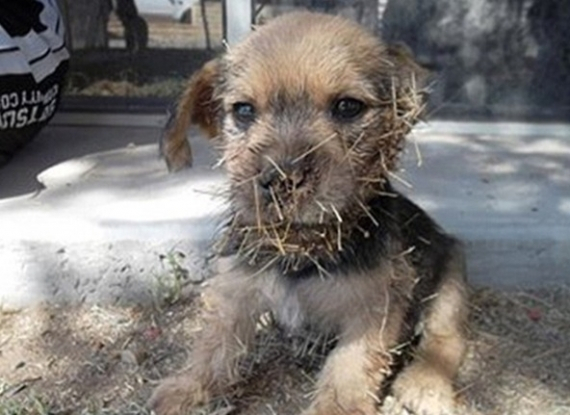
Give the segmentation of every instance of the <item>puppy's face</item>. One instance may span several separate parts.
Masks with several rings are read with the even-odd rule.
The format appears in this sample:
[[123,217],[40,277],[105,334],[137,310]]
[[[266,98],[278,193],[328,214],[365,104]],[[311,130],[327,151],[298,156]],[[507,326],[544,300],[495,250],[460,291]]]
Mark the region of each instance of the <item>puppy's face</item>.
[[220,103],[223,156],[232,185],[232,202],[246,224],[287,222],[308,225],[337,221],[344,215],[350,215],[379,189],[388,170],[393,169],[405,134],[414,120],[406,119],[413,108],[402,108],[406,105],[420,107],[419,102],[408,102],[419,97],[413,94],[414,70],[418,69],[406,58],[388,49],[375,38],[353,23],[333,17],[306,13],[286,16],[256,31],[243,43],[231,50],[220,64],[221,82],[216,91]]
[[211,100],[202,106],[204,120],[217,119],[222,145],[223,159],[230,179],[232,207],[243,227],[281,226],[310,229],[315,232],[324,227],[364,215],[367,201],[381,190],[387,173],[394,168],[404,137],[422,110],[415,83],[421,70],[403,51],[388,48],[376,38],[354,23],[327,15],[300,13],[278,18],[254,32],[241,44],[231,49],[216,65],[216,75],[196,84],[214,85]]

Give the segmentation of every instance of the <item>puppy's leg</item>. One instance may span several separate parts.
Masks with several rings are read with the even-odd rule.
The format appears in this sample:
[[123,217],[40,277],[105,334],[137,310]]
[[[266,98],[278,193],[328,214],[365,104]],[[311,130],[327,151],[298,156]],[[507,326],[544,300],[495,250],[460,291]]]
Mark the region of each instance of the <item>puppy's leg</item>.
[[245,355],[254,337],[256,324],[261,312],[261,304],[255,286],[247,277],[230,272],[216,277],[211,286],[204,294],[205,309],[203,321],[203,330],[199,335],[191,353],[189,367],[181,373],[162,382],[152,395],[149,405],[159,415],[176,415],[183,414],[190,408],[207,402],[213,397],[222,393],[239,380],[239,365]]
[[390,361],[387,353],[376,349],[371,335],[365,335],[358,339],[343,339],[331,353],[326,362],[317,384],[316,395],[310,407],[302,415],[372,415],[376,413],[376,404],[375,397],[384,374],[388,370]]
[[310,407],[302,415],[377,415],[378,399],[378,393],[381,383],[389,372],[392,361],[390,351],[396,344],[402,323],[401,318],[403,314],[401,310],[394,310],[387,316],[383,315],[371,316],[366,321],[360,320],[354,320],[350,327],[344,329],[337,345],[327,359],[318,381],[314,399]]
[[396,400],[396,406],[394,412],[399,413],[402,406],[418,415],[445,415],[454,413],[454,393],[452,384],[463,358],[466,346],[464,335],[464,331],[467,315],[467,309],[464,256],[459,246],[457,247],[447,265],[441,286],[436,297],[429,307],[424,321],[425,325],[420,343],[413,361],[396,379],[393,386],[393,393]]

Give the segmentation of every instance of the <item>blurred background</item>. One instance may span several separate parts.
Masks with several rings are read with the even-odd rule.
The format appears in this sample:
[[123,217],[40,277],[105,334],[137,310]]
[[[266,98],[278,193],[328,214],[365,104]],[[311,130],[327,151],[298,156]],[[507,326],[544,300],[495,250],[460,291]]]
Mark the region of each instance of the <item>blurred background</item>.
[[179,93],[186,78],[206,61],[220,52],[233,20],[244,18],[239,8],[248,8],[246,15],[251,24],[260,24],[280,14],[300,9],[308,9],[347,16],[359,22],[390,43],[404,43],[413,51],[418,60],[432,72],[434,81],[429,106],[433,118],[543,120],[570,121],[570,1],[564,0],[256,0],[58,0],[68,24],[68,44],[73,53],[63,106],[66,110],[110,110],[150,111],[163,110]]

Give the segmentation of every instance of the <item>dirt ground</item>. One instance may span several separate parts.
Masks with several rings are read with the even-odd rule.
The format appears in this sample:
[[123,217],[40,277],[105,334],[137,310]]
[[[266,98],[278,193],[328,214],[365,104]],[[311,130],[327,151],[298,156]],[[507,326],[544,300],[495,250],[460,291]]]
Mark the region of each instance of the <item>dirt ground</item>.
[[[0,415],[90,414],[95,415],[146,414],[145,403],[158,380],[182,365],[191,347],[193,334],[197,332],[197,288],[191,294],[165,305],[138,309],[90,306],[76,307],[41,307],[31,310],[0,313]],[[570,415],[570,316],[569,287],[561,286],[548,289],[504,292],[482,288],[474,289],[471,296],[472,304],[469,353],[457,383],[460,392],[461,414]],[[194,415],[261,414],[297,414],[307,403],[322,356],[321,349],[301,352],[293,343],[274,332],[260,334],[261,345],[250,365],[252,376],[233,396],[222,399],[208,407],[195,411]]]

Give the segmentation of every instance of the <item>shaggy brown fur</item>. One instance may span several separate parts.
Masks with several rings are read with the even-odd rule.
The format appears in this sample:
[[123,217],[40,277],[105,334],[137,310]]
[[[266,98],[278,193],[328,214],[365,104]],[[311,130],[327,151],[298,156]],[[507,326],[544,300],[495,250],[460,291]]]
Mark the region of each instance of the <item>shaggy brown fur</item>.
[[[395,398],[394,414],[404,407],[419,415],[441,415],[454,411],[453,380],[464,354],[463,326],[466,314],[464,262],[460,244],[445,233],[417,206],[393,189],[390,183],[405,136],[421,113],[421,70],[403,50],[388,47],[354,23],[339,18],[302,12],[275,19],[195,75],[182,99],[175,121],[162,146],[171,169],[180,169],[192,161],[185,134],[189,123],[196,123],[222,145],[222,156],[230,182],[230,209],[227,229],[222,239],[218,273],[205,293],[204,328],[192,351],[189,368],[162,383],[151,398],[151,405],[158,415],[180,414],[225,392],[240,379],[240,363],[251,349],[259,317],[269,311],[282,328],[294,332],[306,327],[339,338],[323,367],[313,400],[305,415],[375,414],[387,381]],[[411,344],[414,351],[401,369],[397,351]]]

